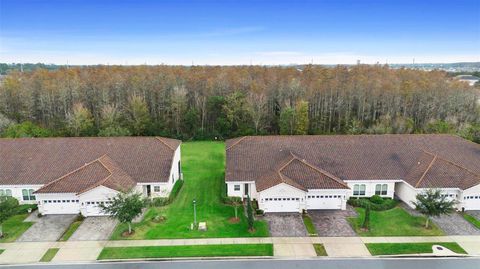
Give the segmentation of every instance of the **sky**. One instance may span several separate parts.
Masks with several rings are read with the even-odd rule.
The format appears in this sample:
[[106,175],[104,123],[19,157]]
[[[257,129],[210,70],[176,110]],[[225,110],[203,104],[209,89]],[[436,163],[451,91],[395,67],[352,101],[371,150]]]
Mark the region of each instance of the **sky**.
[[359,60],[363,63],[412,63],[414,58],[416,63],[465,62],[480,61],[480,0],[406,0],[324,1],[248,0],[236,1],[138,0],[134,1],[120,0],[0,0],[0,62],[34,62],[61,64],[128,64],[217,65],[260,64],[267,65],[312,63],[317,64],[353,64]]

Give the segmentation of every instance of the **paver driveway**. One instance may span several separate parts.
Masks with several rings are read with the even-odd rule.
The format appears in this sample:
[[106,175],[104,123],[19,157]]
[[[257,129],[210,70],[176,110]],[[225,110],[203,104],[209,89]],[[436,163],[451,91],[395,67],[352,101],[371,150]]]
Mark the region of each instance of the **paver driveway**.
[[480,235],[480,230],[475,227],[469,222],[462,217],[459,213],[455,212],[449,215],[444,215],[437,217],[432,218],[432,221],[448,235]]
[[268,222],[269,226],[270,236],[275,237],[300,237],[307,236],[307,232],[304,224],[300,214],[298,213],[267,213],[264,218]]
[[348,206],[346,210],[309,210],[308,213],[311,217],[316,229],[319,237],[320,236],[330,237],[335,236],[356,236],[356,234],[352,228],[347,220],[348,217],[355,217],[357,214],[354,209]]
[[118,222],[118,221],[109,217],[101,216],[97,217],[87,217],[70,238],[69,241],[86,241],[101,240],[105,240],[109,239],[109,238]]
[[36,242],[57,241],[63,234],[69,226],[74,220],[78,215],[46,215],[40,218],[36,217],[37,212],[33,212],[25,221],[33,221],[34,223],[25,233],[16,240],[19,242]]

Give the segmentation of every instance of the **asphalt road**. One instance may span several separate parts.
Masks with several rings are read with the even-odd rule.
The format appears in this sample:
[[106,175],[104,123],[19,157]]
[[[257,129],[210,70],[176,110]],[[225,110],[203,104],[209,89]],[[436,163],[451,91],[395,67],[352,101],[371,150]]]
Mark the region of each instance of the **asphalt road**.
[[398,269],[480,269],[480,257],[474,258],[405,258],[397,259],[389,258],[381,259],[377,258],[373,259],[368,258],[360,259],[337,259],[331,258],[296,260],[282,259],[260,260],[199,260],[193,261],[189,260],[163,261],[116,262],[64,264],[44,264],[24,265],[0,266],[0,268],[29,269],[83,269],[87,268],[92,269],[202,269],[206,268],[219,269],[235,269],[239,268],[258,269],[331,269],[375,269],[379,268]]

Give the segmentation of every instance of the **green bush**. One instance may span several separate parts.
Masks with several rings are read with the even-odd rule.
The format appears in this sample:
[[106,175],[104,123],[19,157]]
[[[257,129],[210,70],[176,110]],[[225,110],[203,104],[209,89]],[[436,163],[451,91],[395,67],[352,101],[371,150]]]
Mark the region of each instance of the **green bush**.
[[169,197],[156,197],[152,199],[149,203],[149,206],[158,207],[166,206],[174,201],[181,189],[183,185],[183,180],[178,180],[174,185],[170,193]]
[[174,185],[170,194],[169,197],[170,202],[174,200],[176,198],[182,187],[184,182],[183,180],[177,180],[177,181]]
[[384,199],[381,196],[377,195],[373,195],[370,199],[371,202],[377,204],[382,204],[384,203]]
[[367,206],[370,206],[370,209],[376,211],[383,211],[391,209],[397,206],[398,205],[398,201],[393,199],[387,198],[381,198],[383,199],[383,203],[381,204],[377,204],[372,202],[367,198],[355,198],[351,197],[348,201],[347,203],[352,206],[357,207],[367,208]]
[[223,203],[228,205],[232,205],[236,203],[241,203],[241,198],[239,197],[231,197],[225,196],[221,198]]
[[259,215],[263,215],[264,213],[264,211],[260,209],[256,209],[256,214]]
[[152,199],[150,203],[150,206],[157,207],[161,207],[169,204],[170,203],[170,199],[165,197],[156,197]]

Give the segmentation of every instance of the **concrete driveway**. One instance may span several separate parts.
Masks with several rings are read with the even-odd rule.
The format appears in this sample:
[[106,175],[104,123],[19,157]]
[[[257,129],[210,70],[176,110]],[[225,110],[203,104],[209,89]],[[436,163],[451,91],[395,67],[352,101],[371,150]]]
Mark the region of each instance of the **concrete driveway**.
[[299,213],[267,213],[263,218],[268,222],[269,226],[270,236],[275,237],[300,237],[307,236],[307,232],[301,216]]
[[97,217],[87,217],[70,238],[68,241],[87,241],[108,240],[112,233],[118,222],[118,221],[109,217],[101,216]]
[[356,234],[352,228],[347,220],[348,217],[354,217],[357,215],[354,209],[350,207],[347,207],[347,210],[309,210],[308,213],[311,217],[317,231],[318,236],[325,237],[347,237],[356,236]]
[[69,226],[75,219],[78,215],[46,215],[40,218],[36,216],[37,212],[33,212],[25,221],[30,221],[34,223],[30,228],[17,239],[17,242],[38,242],[57,241],[63,234]]

